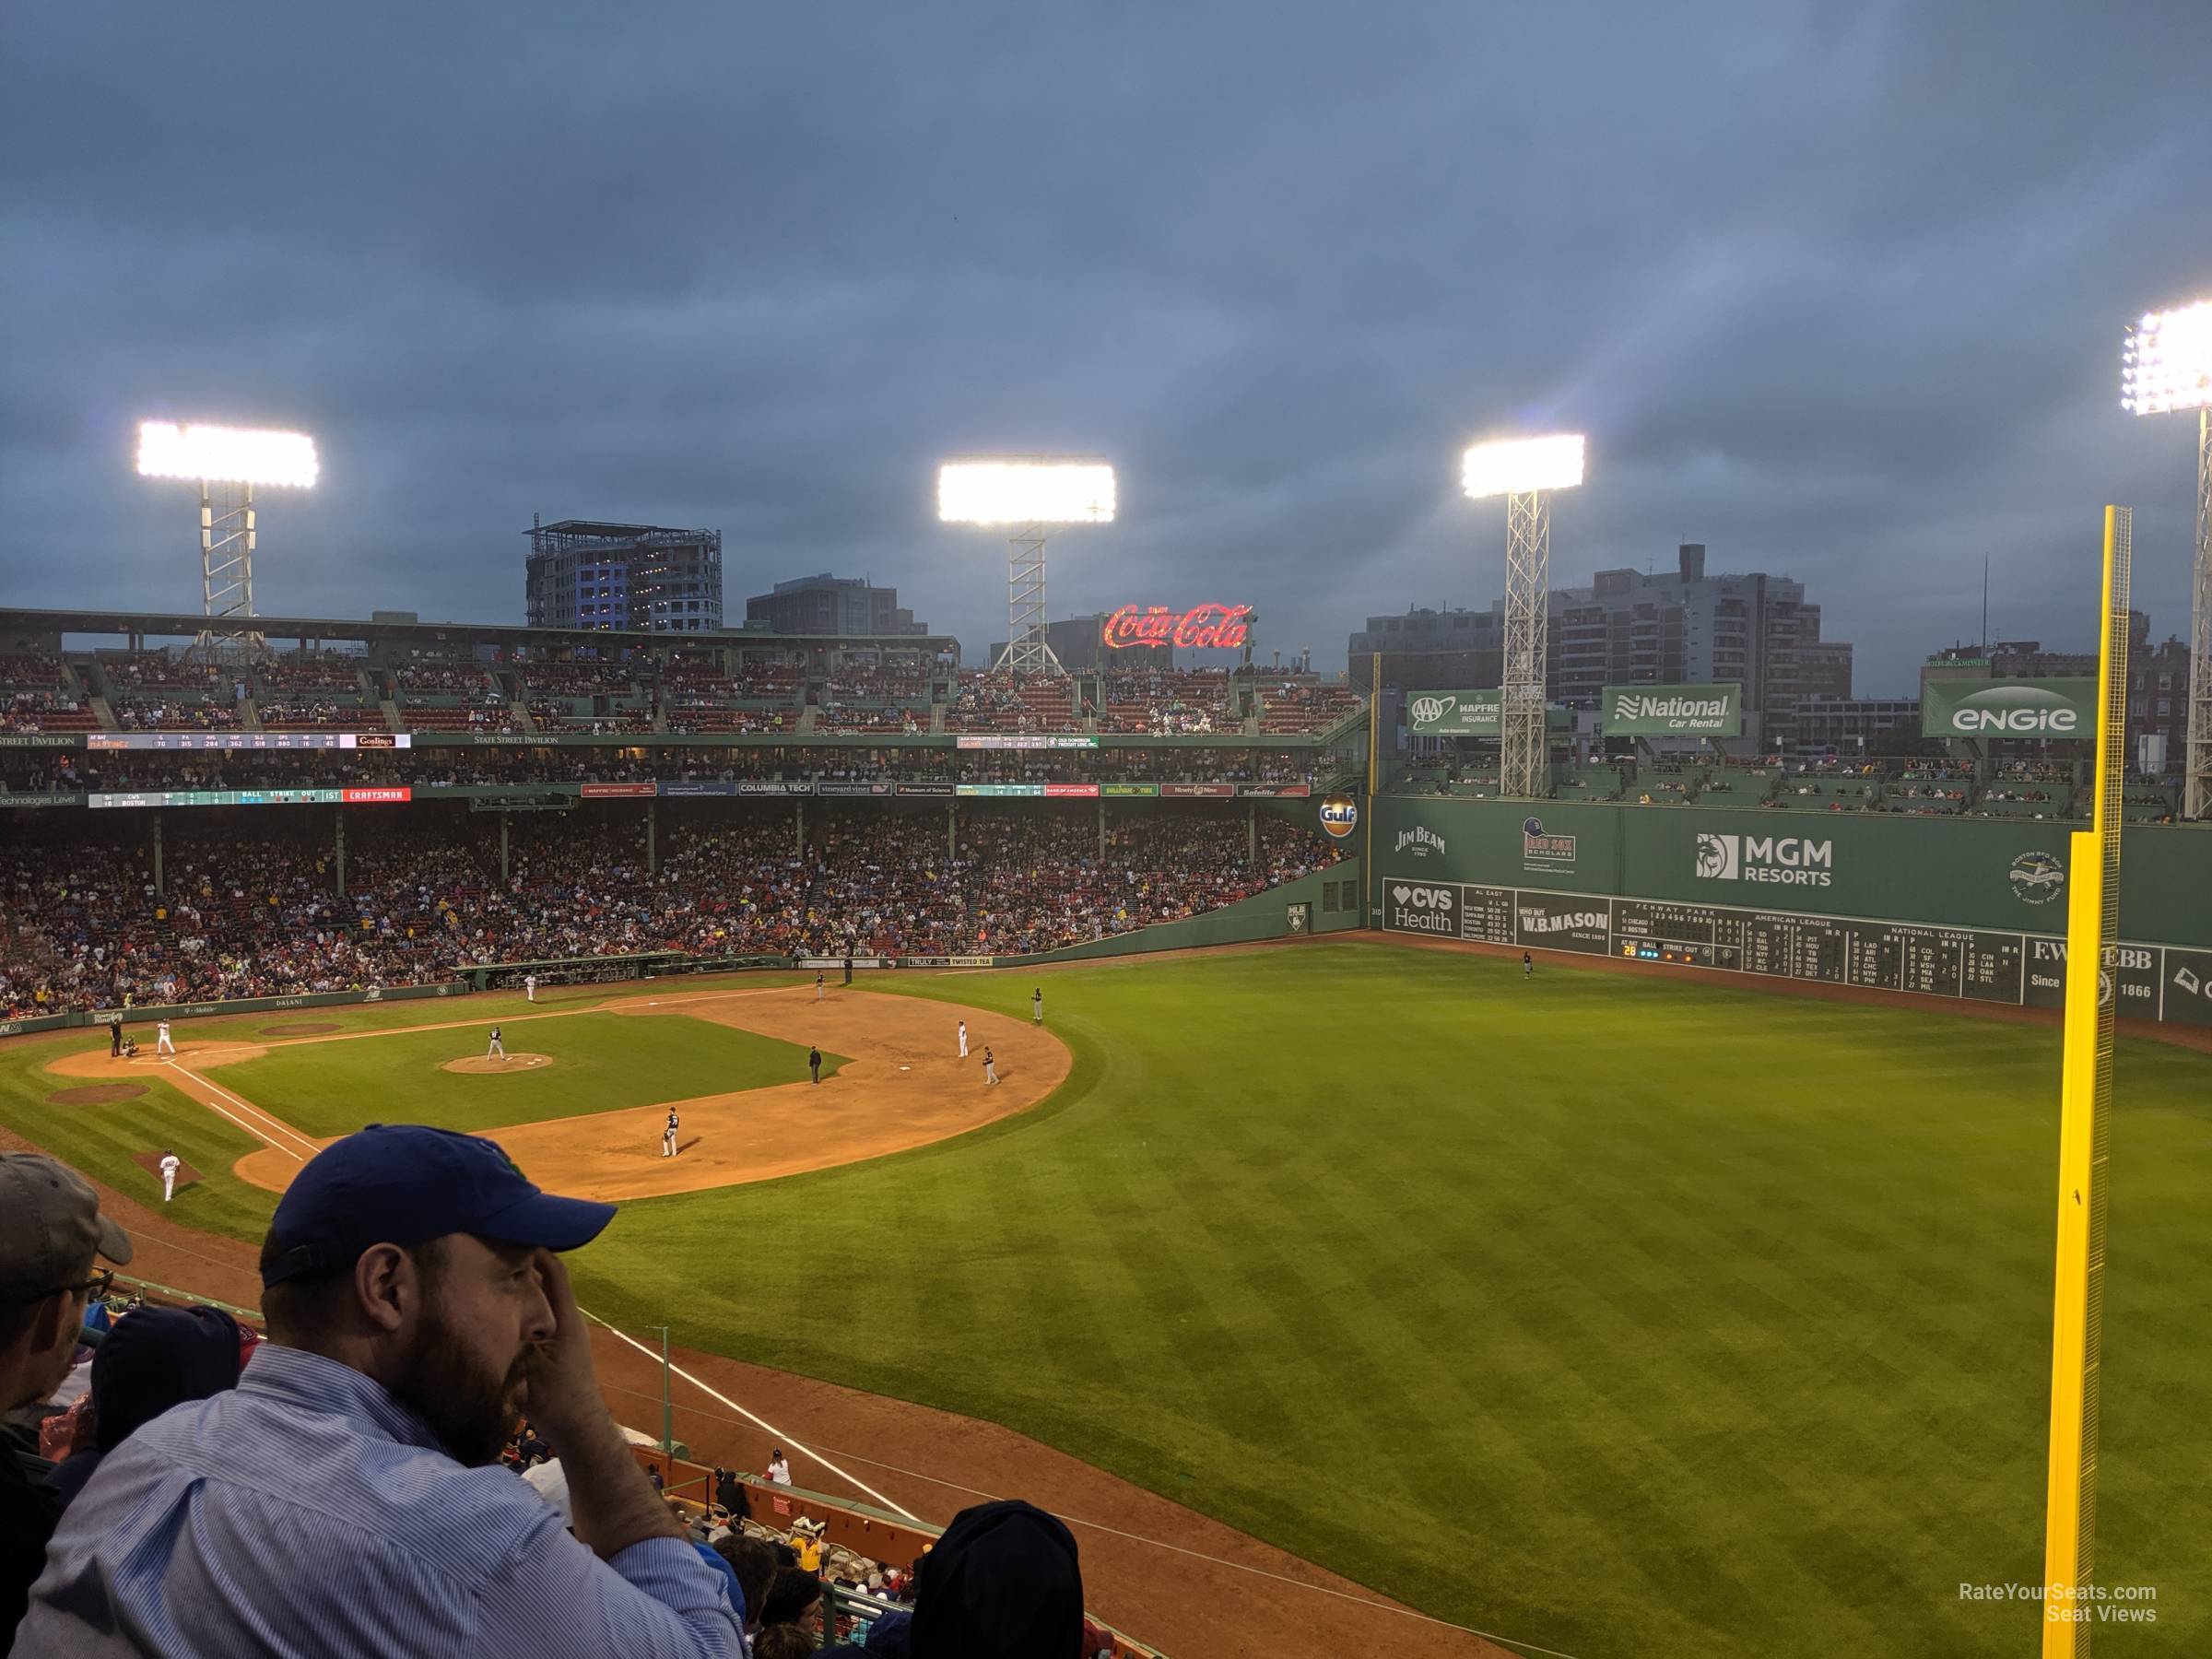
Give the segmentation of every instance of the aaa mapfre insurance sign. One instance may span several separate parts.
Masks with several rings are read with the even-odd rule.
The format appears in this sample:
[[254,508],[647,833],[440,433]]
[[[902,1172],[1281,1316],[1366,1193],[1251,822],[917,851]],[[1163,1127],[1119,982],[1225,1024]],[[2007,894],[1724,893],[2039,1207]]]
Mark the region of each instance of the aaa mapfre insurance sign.
[[1187,649],[1241,649],[1248,641],[1252,606],[1204,604],[1179,614],[1165,607],[1124,606],[1107,617],[1101,631],[1102,643],[1110,648],[1173,646]]

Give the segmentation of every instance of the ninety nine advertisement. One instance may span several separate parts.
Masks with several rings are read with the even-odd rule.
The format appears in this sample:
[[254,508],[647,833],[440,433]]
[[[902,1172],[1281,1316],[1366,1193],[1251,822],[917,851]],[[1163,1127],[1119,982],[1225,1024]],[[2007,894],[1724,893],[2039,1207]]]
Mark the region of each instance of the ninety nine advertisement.
[[1741,687],[1735,684],[1685,684],[1679,685],[1604,686],[1601,703],[1603,728],[1607,736],[1662,735],[1733,736],[1741,735]]

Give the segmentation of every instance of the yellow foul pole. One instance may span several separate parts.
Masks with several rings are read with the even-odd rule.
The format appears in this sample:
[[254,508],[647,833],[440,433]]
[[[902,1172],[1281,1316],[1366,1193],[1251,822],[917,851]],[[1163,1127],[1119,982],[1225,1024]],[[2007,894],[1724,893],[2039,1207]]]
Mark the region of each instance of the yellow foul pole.
[[2107,967],[2109,948],[2116,942],[2120,841],[2120,784],[2124,764],[2131,534],[2130,510],[2108,506],[2105,512],[2100,608],[2100,701],[2091,829],[2071,836],[2047,1499],[2042,1643],[2043,1659],[2087,1659],[2090,1649],[2097,1483],[2100,1376],[2115,993]]

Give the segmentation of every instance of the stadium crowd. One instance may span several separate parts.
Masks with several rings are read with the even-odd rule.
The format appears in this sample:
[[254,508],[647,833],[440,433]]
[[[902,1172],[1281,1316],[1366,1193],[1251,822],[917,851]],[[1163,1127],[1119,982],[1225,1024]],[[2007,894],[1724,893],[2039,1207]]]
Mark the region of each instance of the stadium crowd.
[[[1065,1523],[1029,1503],[999,1500],[966,1508],[907,1570],[825,1543],[825,1524],[801,1514],[784,1531],[750,1518],[747,1484],[720,1469],[703,1504],[667,1495],[611,1414],[562,1258],[617,1220],[615,1206],[546,1195],[488,1139],[404,1124],[344,1136],[309,1160],[276,1206],[259,1255],[263,1330],[214,1305],[157,1305],[110,1292],[135,1250],[91,1182],[43,1153],[0,1154],[0,1645],[23,1659],[135,1654],[178,1659],[232,1653],[415,1656],[664,1655],[670,1659],[778,1659],[826,1651],[937,1659],[1108,1659],[1127,1650],[1086,1617],[1078,1547]],[[789,1467],[776,1451],[768,1477],[789,1488]]]
[[503,880],[497,828],[462,813],[349,816],[342,897],[327,822],[249,808],[174,815],[163,849],[163,890],[157,893],[144,824],[99,825],[97,834],[32,824],[0,854],[0,1016],[434,982],[496,963],[676,951],[707,959],[770,955],[1008,955],[1059,948],[1215,909],[1336,862],[1341,849],[1317,833],[1270,817],[1260,821],[1257,861],[1248,860],[1245,815],[1200,804],[1118,814],[1100,850],[1096,809],[962,808],[955,851],[943,811],[814,805],[806,812],[803,852],[788,814],[777,806],[665,814],[653,869],[638,817],[590,811],[513,817]]

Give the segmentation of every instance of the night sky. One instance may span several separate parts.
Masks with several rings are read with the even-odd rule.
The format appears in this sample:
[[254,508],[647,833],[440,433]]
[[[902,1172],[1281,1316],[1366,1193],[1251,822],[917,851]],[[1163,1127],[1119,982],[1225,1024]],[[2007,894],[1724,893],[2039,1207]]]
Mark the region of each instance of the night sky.
[[1120,468],[1122,522],[1053,541],[1051,614],[1138,603],[1255,602],[1263,652],[1310,646],[1333,669],[1362,617],[1415,604],[1486,604],[1502,588],[1503,506],[1457,496],[1455,455],[1474,437],[1558,428],[1590,433],[1591,479],[1555,509],[1554,579],[1672,561],[1678,540],[1707,542],[1712,567],[1800,576],[1857,653],[1860,693],[1905,691],[1928,649],[1976,635],[1985,553],[1995,634],[2088,646],[2101,503],[2136,508],[2136,594],[2159,636],[2185,628],[2193,425],[2118,409],[2120,329],[2139,312],[2212,293],[2212,5],[1016,5],[160,6],[122,3],[11,8],[0,31],[0,597],[12,604],[197,607],[193,490],[132,475],[134,423],[147,417],[295,428],[317,436],[325,471],[312,495],[265,495],[257,589],[264,613],[520,621],[530,514],[720,527],[730,618],[778,577],[872,574],[974,655],[1005,631],[1003,543],[934,523],[934,467],[943,454],[995,450],[1100,453]]

